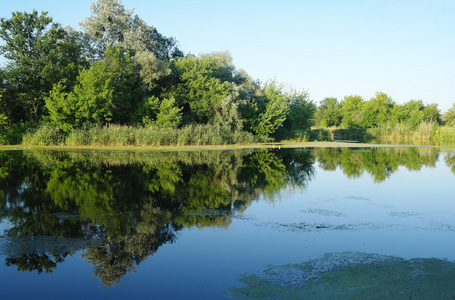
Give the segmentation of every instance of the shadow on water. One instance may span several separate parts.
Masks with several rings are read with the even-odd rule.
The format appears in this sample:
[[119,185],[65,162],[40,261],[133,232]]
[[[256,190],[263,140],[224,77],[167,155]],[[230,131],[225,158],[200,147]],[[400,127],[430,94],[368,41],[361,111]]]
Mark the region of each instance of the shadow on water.
[[[5,229],[0,238],[0,254],[6,256],[5,264],[23,271],[51,272],[69,256],[81,251],[85,261],[93,265],[93,273],[103,285],[112,286],[120,283],[123,277],[165,244],[177,242],[177,233],[184,228],[200,228],[209,227],[228,228],[234,217],[242,213],[255,201],[279,202],[282,189],[305,189],[315,175],[315,163],[325,170],[341,169],[348,178],[356,178],[365,173],[371,174],[376,182],[384,181],[401,166],[415,171],[424,166],[434,166],[438,158],[439,150],[420,148],[390,148],[350,149],[325,148],[312,150],[300,149],[289,149],[256,151],[182,152],[151,153],[143,152],[60,152],[54,151],[0,152],[0,218]],[[449,152],[444,160],[455,174],[455,154]]]

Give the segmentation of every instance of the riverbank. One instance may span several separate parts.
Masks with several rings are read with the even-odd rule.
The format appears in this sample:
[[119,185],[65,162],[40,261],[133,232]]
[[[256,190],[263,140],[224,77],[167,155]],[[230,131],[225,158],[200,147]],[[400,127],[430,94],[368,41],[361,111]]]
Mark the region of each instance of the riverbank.
[[137,152],[138,151],[212,151],[235,150],[262,149],[300,148],[374,148],[397,147],[417,147],[424,148],[428,147],[435,148],[455,148],[455,146],[447,145],[413,145],[391,144],[383,144],[361,143],[353,141],[340,141],[326,142],[315,141],[313,142],[298,142],[276,143],[259,143],[243,144],[221,145],[193,145],[177,146],[173,145],[155,146],[52,146],[39,146],[17,145],[0,145],[0,151],[44,150],[71,151],[120,151],[124,152],[131,151]]
[[416,128],[412,128],[405,124],[395,124],[393,125],[387,124],[373,128],[340,128],[336,127],[324,128],[312,128],[310,137],[313,139],[322,140],[350,140],[380,143],[393,143],[400,144],[404,143],[415,144],[455,143],[455,127],[439,126],[435,123],[427,122],[423,122]]

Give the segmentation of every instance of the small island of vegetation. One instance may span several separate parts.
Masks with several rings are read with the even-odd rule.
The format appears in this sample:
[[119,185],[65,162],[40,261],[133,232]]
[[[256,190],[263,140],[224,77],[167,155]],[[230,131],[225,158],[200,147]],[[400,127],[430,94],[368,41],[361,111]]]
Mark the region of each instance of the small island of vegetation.
[[165,36],[125,7],[117,0],[99,0],[91,5],[92,14],[80,22],[81,31],[55,23],[46,12],[13,12],[10,19],[0,18],[0,53],[6,62],[0,69],[0,144],[90,146],[121,145],[217,145],[292,140],[303,141],[318,139],[353,139],[362,140],[366,138],[455,140],[455,130],[449,126],[455,125],[455,105],[442,116],[436,104],[425,105],[421,100],[412,100],[403,104],[397,104],[387,94],[379,92],[368,102],[358,95],[350,95],[339,101],[335,98],[326,98],[318,104],[311,100],[307,91],[285,90],[284,85],[273,79],[263,83],[250,77],[245,71],[235,67],[229,51],[195,55],[182,53],[175,38]]

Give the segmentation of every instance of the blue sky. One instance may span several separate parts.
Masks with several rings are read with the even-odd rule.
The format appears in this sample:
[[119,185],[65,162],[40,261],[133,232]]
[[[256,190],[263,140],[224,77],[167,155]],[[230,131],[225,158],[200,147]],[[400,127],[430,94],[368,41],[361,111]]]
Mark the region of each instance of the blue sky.
[[[421,100],[426,104],[437,103],[442,112],[447,110],[455,101],[455,0],[410,1],[326,0],[259,0],[219,0],[215,1],[201,0],[184,1],[174,0],[159,1],[123,0],[122,4],[128,9],[134,8],[137,15],[165,35],[176,37],[183,52],[197,54],[218,51],[229,51],[237,68],[245,70],[251,76],[264,82],[274,78],[289,88],[308,91],[311,99],[317,102],[326,97],[336,97],[341,100],[345,95],[356,94],[368,100],[378,91],[386,92],[396,103],[403,103],[412,99]],[[12,11],[46,10],[55,22],[78,28],[78,22],[84,18],[90,16],[90,0],[69,1],[65,0],[0,0],[2,7],[0,17],[10,17]]]

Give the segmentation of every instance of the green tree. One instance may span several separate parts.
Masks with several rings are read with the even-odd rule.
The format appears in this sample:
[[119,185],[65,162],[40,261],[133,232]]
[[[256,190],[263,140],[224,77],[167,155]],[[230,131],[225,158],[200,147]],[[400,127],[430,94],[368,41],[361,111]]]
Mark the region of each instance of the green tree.
[[199,123],[207,123],[213,120],[217,112],[221,110],[222,103],[232,94],[232,85],[230,81],[234,80],[234,68],[232,64],[232,59],[228,53],[212,53],[214,54],[200,55],[199,57],[191,56],[187,56],[177,61],[173,64],[177,83],[169,88],[166,92],[167,97],[171,96],[175,98],[179,106],[183,107],[183,112],[188,123],[193,120]]
[[342,109],[342,122],[341,126],[346,127],[351,127],[358,128],[362,127],[362,110],[364,101],[362,97],[357,95],[348,95],[350,96],[345,96],[341,103]]
[[91,4],[92,15],[79,23],[84,32],[92,41],[94,46],[95,55],[102,59],[105,51],[109,45],[116,45],[129,54],[139,68],[139,74],[145,87],[149,90],[153,90],[157,85],[158,79],[170,75],[170,70],[168,62],[172,59],[183,57],[183,53],[177,48],[175,39],[166,37],[159,33],[154,27],[150,26],[136,15],[134,15],[134,10],[128,10],[117,0],[99,0]]
[[342,116],[341,105],[336,98],[332,97],[328,97],[321,100],[319,106],[318,106],[315,114],[316,122],[319,126],[324,127],[340,126],[342,120]]
[[7,60],[7,65],[3,73],[5,89],[9,98],[6,104],[15,106],[7,108],[8,117],[16,123],[19,119],[37,121],[46,112],[44,108],[44,99],[48,94],[54,84],[61,80],[66,80],[70,85],[79,71],[81,60],[79,49],[76,44],[59,25],[52,22],[52,18],[47,16],[47,12],[43,12],[39,15],[35,9],[32,13],[15,12],[10,19],[1,18],[0,38],[5,42],[0,47],[0,52]]
[[423,112],[423,116],[424,114],[423,120],[429,122],[434,122],[438,124],[442,124],[442,120],[441,116],[440,111],[437,104],[433,103],[434,104],[429,104],[424,107]]
[[134,76],[134,65],[128,55],[124,55],[118,47],[112,46],[107,49],[104,60],[94,63],[90,69],[86,70],[82,70],[77,79],[77,82],[72,91],[66,93],[65,86],[61,83],[55,85],[50,95],[46,99],[46,106],[50,113],[50,118],[53,123],[61,129],[65,131],[69,131],[73,128],[78,127],[87,122],[104,124],[109,122],[118,123],[127,123],[137,104],[140,95],[136,80]]
[[295,90],[293,90],[289,93],[285,94],[286,102],[289,109],[287,116],[283,124],[284,127],[289,130],[309,130],[314,122],[314,117],[316,109],[316,105],[309,98],[309,94],[305,91],[298,92]]
[[451,108],[449,108],[447,112],[443,114],[443,119],[446,125],[451,126],[455,126],[455,103],[454,103]]
[[366,102],[362,106],[362,114],[361,127],[366,128],[371,128],[387,122],[390,118],[391,112],[393,108],[394,104],[393,100],[386,94],[382,92],[377,92],[373,98]]
[[431,122],[435,122],[442,125],[442,118],[436,104],[425,105],[422,100],[410,100],[402,105],[396,104],[393,107],[390,119],[393,122],[406,123],[412,128],[416,128],[423,121]]
[[269,139],[271,135],[273,135],[278,128],[282,126],[286,118],[289,111],[289,106],[287,105],[285,97],[282,92],[282,85],[279,85],[274,79],[273,81],[269,81],[264,85],[263,92],[264,98],[265,108],[259,115],[255,121],[253,128],[254,131],[260,139],[265,140]]
[[159,107],[159,111],[156,117],[155,125],[166,128],[173,128],[177,127],[180,123],[182,118],[181,109],[175,106],[176,103],[174,98],[170,98],[168,99],[163,99]]

